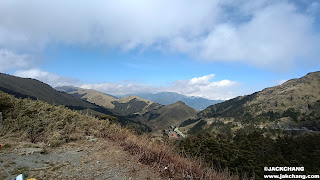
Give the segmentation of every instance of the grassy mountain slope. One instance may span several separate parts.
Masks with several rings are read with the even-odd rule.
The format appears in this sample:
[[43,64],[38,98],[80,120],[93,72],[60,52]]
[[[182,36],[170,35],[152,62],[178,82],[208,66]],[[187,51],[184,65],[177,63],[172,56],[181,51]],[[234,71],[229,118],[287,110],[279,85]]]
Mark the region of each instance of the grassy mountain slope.
[[148,111],[161,106],[161,105],[153,102],[149,100],[144,99],[137,96],[129,96],[121,98],[117,98],[115,97],[98,91],[86,89],[81,89],[81,88],[65,86],[66,87],[57,87],[58,90],[67,92],[71,95],[75,97],[80,98],[82,99],[106,108],[115,113],[122,116],[127,116],[133,113],[144,113]]
[[0,110],[3,114],[3,129],[0,131],[2,135],[7,134],[12,134],[24,140],[29,140],[34,143],[43,141],[52,144],[53,146],[58,144],[80,139],[87,135],[101,136],[100,131],[110,126],[108,121],[101,121],[89,115],[82,115],[76,111],[68,109],[62,106],[54,106],[39,100],[33,100],[28,98],[24,99],[18,99],[13,97],[13,96],[0,91]]
[[130,126],[134,128],[140,132],[146,132],[150,131],[150,128],[138,122],[133,121],[125,118],[121,116],[116,115],[109,110],[101,106],[74,97],[66,93],[57,91],[47,84],[37,80],[28,78],[22,78],[5,74],[0,73],[0,90],[7,93],[19,98],[30,98],[35,100],[38,99],[46,102],[53,105],[63,105],[73,110],[79,110],[80,112],[87,113],[94,115],[109,115],[117,117],[119,123],[124,126]]
[[22,78],[5,74],[0,73],[0,90],[7,93],[14,95],[15,97],[24,98],[38,99],[49,103],[55,105],[63,105],[71,109],[80,110],[91,109],[91,110],[110,115],[112,115],[112,113],[106,109],[73,97],[67,93],[59,92],[54,89],[50,86],[40,81],[34,79],[26,78]]
[[134,120],[142,122],[146,124],[152,128],[154,130],[166,129],[168,126],[173,125],[178,125],[185,120],[192,117],[196,116],[196,115],[198,111],[190,107],[184,103],[180,101],[177,102],[166,106],[160,107],[162,108],[152,110],[145,113],[144,114],[134,115],[132,117]]
[[114,108],[114,104],[111,103],[116,100],[116,98],[112,96],[98,92],[99,91],[92,90],[80,89],[75,91],[69,92],[69,94],[75,97],[77,97],[83,99],[101,106],[105,107],[109,109],[113,109]]
[[283,123],[290,126],[297,127],[306,127],[313,130],[320,130],[320,71],[316,72],[310,73],[305,76],[298,79],[293,79],[275,87],[267,88],[259,92],[254,93],[250,95],[238,97],[209,107],[199,113],[198,116],[207,119],[217,119],[226,121],[230,120],[233,121],[237,121],[243,124],[252,123],[266,125]]
[[116,101],[112,103],[116,106],[115,107],[113,110],[114,112],[125,115],[126,116],[135,113],[144,113],[153,109],[158,108],[163,106],[161,105],[148,100],[143,99],[137,96],[129,96],[116,100],[118,101]]

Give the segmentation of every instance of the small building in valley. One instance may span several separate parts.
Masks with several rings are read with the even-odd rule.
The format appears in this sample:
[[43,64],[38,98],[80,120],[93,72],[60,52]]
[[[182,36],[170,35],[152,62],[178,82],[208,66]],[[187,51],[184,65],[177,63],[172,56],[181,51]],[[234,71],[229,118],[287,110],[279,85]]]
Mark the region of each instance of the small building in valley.
[[168,129],[168,133],[170,137],[177,138],[185,138],[185,135],[177,128],[179,127],[173,126],[169,126]]

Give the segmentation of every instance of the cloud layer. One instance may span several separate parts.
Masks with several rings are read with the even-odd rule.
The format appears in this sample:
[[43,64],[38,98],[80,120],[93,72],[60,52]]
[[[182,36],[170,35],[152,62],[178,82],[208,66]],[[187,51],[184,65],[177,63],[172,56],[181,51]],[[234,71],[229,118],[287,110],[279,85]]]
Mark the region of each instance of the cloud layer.
[[113,48],[118,48],[129,51],[138,48],[154,48],[173,53],[184,53],[198,60],[232,62],[241,62],[255,66],[274,69],[279,68],[288,68],[302,63],[311,65],[316,63],[316,59],[320,57],[318,50],[320,40],[319,33],[316,29],[319,24],[315,24],[315,18],[319,4],[315,2],[309,4],[303,9],[291,1],[263,0],[251,0],[247,1],[223,0],[188,1],[182,0],[173,1],[167,0],[143,0],[131,1],[127,0],[107,1],[95,0],[85,3],[74,0],[66,1],[46,1],[32,0],[28,1],[9,0],[0,2],[0,48],[7,49],[13,52],[35,52],[42,51],[50,44],[60,44]]
[[28,68],[34,64],[33,56],[32,58],[31,56],[24,54],[17,54],[7,49],[0,49],[0,71],[2,72],[15,68]]
[[62,77],[56,74],[40,70],[41,69],[31,69],[27,70],[20,70],[15,72],[14,75],[17,76],[27,78],[31,78],[39,80],[48,84],[54,87],[59,86],[65,86],[72,85],[77,86],[78,84],[78,80],[70,78],[64,77]]
[[31,69],[27,70],[20,70],[15,72],[14,75],[19,77],[32,78],[39,80],[48,84],[53,87],[62,86],[76,86],[87,89],[92,89],[113,95],[122,95],[144,93],[170,92],[174,92],[188,96],[194,96],[217,100],[215,99],[219,99],[224,100],[229,99],[242,94],[236,89],[239,87],[239,83],[234,81],[229,80],[213,81],[215,75],[211,74],[204,76],[200,77],[196,77],[188,80],[177,80],[166,86],[156,86],[134,82],[105,83],[99,84],[84,84],[79,81],[80,80],[60,76],[54,73],[43,71],[39,69]]
[[174,81],[171,85],[165,86],[160,86],[162,87],[156,86],[148,85],[137,83],[115,83],[93,84],[84,84],[80,87],[87,89],[93,89],[110,94],[115,95],[121,95],[143,93],[171,92],[174,92],[188,96],[193,96],[202,97],[210,99],[219,99],[224,100],[232,98],[240,94],[236,89],[238,83],[230,80],[212,81],[215,75],[213,74],[200,77],[196,77],[188,80],[180,80]]
[[300,61],[305,62],[311,61],[315,58],[319,56],[318,50],[320,43],[319,34],[315,33],[313,21],[311,17],[298,13],[296,8],[292,4],[284,3],[278,3],[260,9],[260,11],[252,12],[252,16],[249,21],[236,26],[228,23],[217,24],[208,34],[199,39],[186,40],[185,38],[180,38],[174,39],[171,43],[171,47],[181,52],[187,53],[192,52],[192,55],[204,60],[213,61],[238,61],[261,67],[276,68],[289,68]]

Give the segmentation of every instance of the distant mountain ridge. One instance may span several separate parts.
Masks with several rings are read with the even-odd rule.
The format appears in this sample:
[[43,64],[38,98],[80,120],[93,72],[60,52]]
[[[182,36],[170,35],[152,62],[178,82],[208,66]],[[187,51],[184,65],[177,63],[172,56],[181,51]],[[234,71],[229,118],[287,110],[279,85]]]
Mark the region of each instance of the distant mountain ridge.
[[161,92],[157,93],[153,93],[155,94],[149,93],[142,93],[134,94],[142,98],[150,100],[156,102],[160,104],[167,105],[174,103],[178,101],[182,101],[183,102],[189,106],[193,108],[198,110],[202,110],[208,107],[208,106],[222,102],[224,101],[222,100],[211,100],[199,97],[190,97],[180,94],[172,92]]

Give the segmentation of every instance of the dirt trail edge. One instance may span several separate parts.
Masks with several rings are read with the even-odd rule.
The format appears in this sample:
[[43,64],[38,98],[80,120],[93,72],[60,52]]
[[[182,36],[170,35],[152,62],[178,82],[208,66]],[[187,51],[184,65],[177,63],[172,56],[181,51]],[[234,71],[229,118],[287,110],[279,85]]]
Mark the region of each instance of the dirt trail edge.
[[[0,160],[13,176],[15,176],[21,173],[25,173],[27,178],[46,179],[82,179],[103,180],[107,179],[116,180],[123,180],[127,179],[131,180],[156,179],[165,179],[160,176],[158,171],[149,166],[139,163],[137,157],[131,155],[120,147],[117,143],[99,138],[98,142],[89,142],[88,140],[84,140],[68,143],[56,148],[45,148],[30,143],[24,142],[17,143],[12,140],[4,139],[0,139],[0,142],[3,147],[0,151]],[[9,179],[2,169],[0,171],[0,179]],[[45,152],[35,151],[43,148]]]

